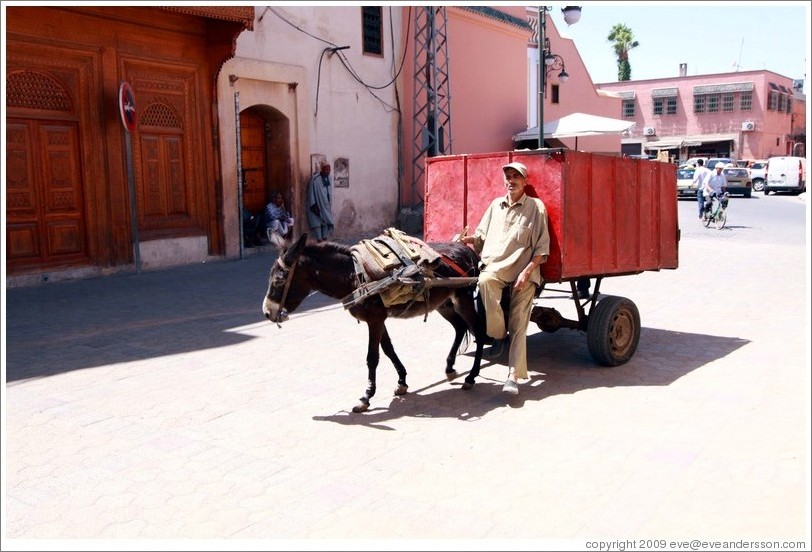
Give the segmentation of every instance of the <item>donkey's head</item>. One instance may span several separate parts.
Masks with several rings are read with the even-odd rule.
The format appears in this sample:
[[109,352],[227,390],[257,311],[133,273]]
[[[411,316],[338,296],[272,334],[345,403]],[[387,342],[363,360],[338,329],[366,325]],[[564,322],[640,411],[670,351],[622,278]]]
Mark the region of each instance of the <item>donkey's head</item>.
[[311,290],[303,271],[296,269],[305,246],[307,234],[303,233],[293,244],[281,238],[272,240],[278,251],[278,256],[270,271],[268,288],[262,304],[262,309],[264,316],[273,322],[279,324],[287,319],[288,313],[294,311],[308,295]]

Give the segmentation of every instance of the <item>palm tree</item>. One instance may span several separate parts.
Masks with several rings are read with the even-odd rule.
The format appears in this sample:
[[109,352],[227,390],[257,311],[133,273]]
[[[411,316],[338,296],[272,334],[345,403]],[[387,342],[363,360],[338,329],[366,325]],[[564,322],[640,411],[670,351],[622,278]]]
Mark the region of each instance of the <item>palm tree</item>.
[[615,24],[612,28],[607,40],[613,42],[613,48],[617,57],[618,73],[618,81],[627,81],[631,79],[631,68],[628,59],[628,54],[631,49],[637,47],[640,43],[634,39],[633,31],[624,24]]

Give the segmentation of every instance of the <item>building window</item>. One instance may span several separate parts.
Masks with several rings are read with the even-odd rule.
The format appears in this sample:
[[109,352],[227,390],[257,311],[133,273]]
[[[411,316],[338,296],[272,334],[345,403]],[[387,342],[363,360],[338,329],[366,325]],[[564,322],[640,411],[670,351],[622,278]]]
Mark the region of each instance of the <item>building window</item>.
[[659,116],[663,114],[663,100],[662,98],[658,98],[653,100],[653,115],[655,116]]
[[633,118],[635,115],[635,100],[622,100],[622,113],[623,117],[628,118]]
[[694,95],[694,113],[705,113],[705,95]]
[[707,97],[707,111],[710,113],[714,113],[719,111],[719,106],[720,94],[709,94]]
[[779,97],[778,111],[781,112],[786,112],[787,95],[785,94],[780,94]]
[[786,113],[791,113],[792,111],[792,98],[791,96],[787,96],[787,102],[786,109]]
[[383,55],[382,30],[382,7],[362,7],[363,52],[367,54]]
[[779,94],[776,90],[771,90],[769,94],[768,110],[776,110],[778,106],[778,98]]
[[740,102],[739,109],[742,111],[748,111],[752,110],[752,91],[748,91],[746,92],[741,92],[740,97]]
[[670,97],[666,99],[666,115],[673,115],[677,113],[677,97]]
[[734,110],[734,93],[724,93],[722,96],[722,108],[724,112],[730,112]]
[[555,84],[554,84],[552,85],[551,86],[551,103],[555,104],[559,104],[560,103],[559,92],[559,85]]

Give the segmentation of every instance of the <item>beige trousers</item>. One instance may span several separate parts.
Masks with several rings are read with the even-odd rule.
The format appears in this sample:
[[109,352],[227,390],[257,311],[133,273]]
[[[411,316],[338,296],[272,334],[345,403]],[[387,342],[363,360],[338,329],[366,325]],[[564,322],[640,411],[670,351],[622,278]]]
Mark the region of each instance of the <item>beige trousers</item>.
[[487,335],[495,339],[503,339],[509,331],[511,339],[508,356],[508,364],[510,372],[520,379],[527,379],[526,335],[532,309],[534,296],[537,288],[535,284],[529,283],[521,290],[511,289],[508,323],[508,329],[505,328],[505,316],[500,304],[503,289],[512,283],[505,282],[486,272],[481,272],[478,281],[479,290],[485,310]]

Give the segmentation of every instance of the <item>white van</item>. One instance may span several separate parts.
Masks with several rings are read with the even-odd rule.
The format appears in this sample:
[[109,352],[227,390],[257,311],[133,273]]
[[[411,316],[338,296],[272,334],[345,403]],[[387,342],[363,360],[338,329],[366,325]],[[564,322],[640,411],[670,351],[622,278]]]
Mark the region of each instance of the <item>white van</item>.
[[782,191],[801,193],[805,191],[805,158],[792,156],[781,156],[768,159],[763,191],[765,196],[771,192]]

